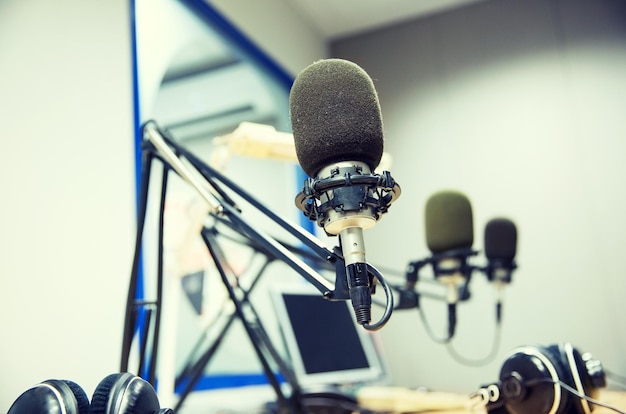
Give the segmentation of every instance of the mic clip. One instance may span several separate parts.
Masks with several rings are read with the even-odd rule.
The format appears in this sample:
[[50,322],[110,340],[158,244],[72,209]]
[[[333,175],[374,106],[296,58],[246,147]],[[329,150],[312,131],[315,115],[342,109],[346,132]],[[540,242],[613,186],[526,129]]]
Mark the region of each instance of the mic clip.
[[461,300],[467,300],[469,297],[468,283],[471,278],[474,267],[468,263],[468,258],[479,253],[471,248],[460,248],[445,251],[440,253],[433,254],[429,260],[432,266],[434,275],[436,279],[448,287],[447,294],[447,300],[449,304],[454,304]]
[[380,175],[372,173],[364,174],[361,166],[353,165],[348,167],[335,167],[330,170],[330,177],[324,178],[307,178],[304,183],[302,191],[296,196],[295,205],[312,221],[316,221],[320,227],[324,227],[330,215],[334,212],[360,212],[368,210],[372,218],[377,221],[381,215],[387,212],[389,207],[400,195],[400,187],[386,170]]
[[407,266],[405,276],[406,282],[406,286],[409,290],[414,288],[419,278],[419,271],[430,262],[430,258],[424,259],[410,262]]
[[481,269],[487,277],[488,281],[492,282],[511,283],[512,279],[512,272],[517,269],[517,265],[513,259],[493,258],[489,261],[488,265]]
[[434,274],[436,278],[443,276],[447,276],[460,273],[468,279],[472,272],[475,268],[468,263],[467,258],[478,255],[478,252],[470,248],[461,248],[459,249],[448,250],[440,253],[433,254],[428,260],[432,265]]
[[398,294],[398,301],[394,308],[398,310],[405,309],[415,309],[419,308],[419,304],[420,296],[416,291],[402,288],[403,289],[396,289]]

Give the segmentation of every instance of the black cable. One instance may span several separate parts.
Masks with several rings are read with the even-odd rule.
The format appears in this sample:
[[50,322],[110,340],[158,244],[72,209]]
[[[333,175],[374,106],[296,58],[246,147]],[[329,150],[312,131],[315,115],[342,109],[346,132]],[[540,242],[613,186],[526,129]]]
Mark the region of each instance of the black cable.
[[382,317],[376,322],[372,324],[364,324],[363,327],[370,331],[374,331],[378,330],[384,326],[390,318],[393,310],[393,301],[394,303],[393,293],[390,286],[386,282],[383,276],[376,268],[371,265],[367,264],[368,272],[371,272],[376,278],[380,284],[382,286],[386,296],[386,304],[384,312]]
[[127,296],[121,355],[120,370],[122,373],[128,371],[128,365],[133,338],[136,327],[138,310],[136,306],[136,297],[138,280],[141,264],[142,240],[146,217],[149,181],[153,156],[150,152],[144,151],[142,155],[141,168],[140,188],[138,200],[137,219],[137,227],[135,243],[135,248]]
[[451,356],[458,362],[465,365],[478,367],[483,366],[494,360],[497,354],[499,348],[501,335],[501,325],[497,323],[494,334],[491,348],[488,354],[484,357],[476,359],[470,359],[463,356],[455,350],[451,343],[447,343],[447,349]]
[[456,304],[454,303],[449,303],[448,306],[448,335],[451,339],[453,337],[455,332],[456,326],[457,315],[456,308]]
[[456,322],[456,306],[453,304],[448,304],[448,322],[449,324],[448,329],[448,333],[446,337],[440,337],[435,334],[430,325],[426,317],[425,312],[422,306],[418,306],[417,309],[423,324],[424,328],[431,339],[437,343],[444,344],[448,343],[454,335],[455,326]]
[[451,356],[459,363],[469,366],[482,366],[492,361],[496,356],[500,345],[501,335],[501,304],[499,301],[496,306],[496,315],[495,328],[491,347],[489,353],[484,357],[476,359],[471,359],[463,356],[458,352],[457,352],[452,343],[447,343],[447,349]]
[[146,316],[144,320],[143,328],[146,333],[141,343],[140,348],[140,353],[138,373],[142,373],[144,369],[145,356],[146,352],[149,335],[147,333],[149,329],[151,322],[152,310],[148,309],[146,312]]
[[[447,337],[440,337],[435,334],[426,316],[425,311],[419,302],[420,296],[425,296],[422,294],[418,294],[417,310],[425,330],[430,338],[436,343],[445,344],[452,340],[456,327],[456,304],[448,303],[448,322]],[[423,281],[419,277],[419,270],[431,261],[428,259],[410,263],[406,272],[407,286],[411,289],[415,289],[417,283]]]
[[152,348],[148,376],[148,382],[154,385],[156,384],[156,369],[160,336],[160,331],[162,315],[161,309],[163,292],[164,268],[164,235],[165,213],[165,207],[168,182],[168,177],[170,169],[164,165],[162,176],[159,211],[158,237],[157,270],[157,287],[156,298],[155,319]]

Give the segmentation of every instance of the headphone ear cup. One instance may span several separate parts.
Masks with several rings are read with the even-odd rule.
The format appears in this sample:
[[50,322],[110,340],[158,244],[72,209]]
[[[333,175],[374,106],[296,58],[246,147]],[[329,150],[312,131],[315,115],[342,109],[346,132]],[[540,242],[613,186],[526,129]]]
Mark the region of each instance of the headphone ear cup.
[[586,352],[582,354],[575,350],[575,356],[577,359],[577,364],[580,368],[580,371],[583,372],[582,379],[586,394],[595,399],[598,399],[598,389],[606,387],[606,375],[601,361],[593,357],[592,353]]
[[83,388],[76,383],[72,381],[66,380],[62,380],[70,389],[76,400],[77,405],[78,409],[78,413],[83,414],[89,414],[90,404],[89,398]]
[[110,374],[101,381],[94,392],[91,403],[91,414],[152,414],[160,409],[158,398],[154,389],[148,382],[139,377],[129,373],[117,373],[115,374]]
[[[600,361],[596,360],[589,354],[583,355],[574,347],[569,343],[558,344],[558,351],[561,356],[561,360],[568,374],[564,382],[580,394],[597,400],[597,390],[602,387],[606,386],[605,374]],[[594,407],[587,400],[576,395],[570,395],[571,404],[577,413],[590,414]],[[556,345],[553,349],[557,349]]]
[[524,346],[513,350],[506,359],[501,368],[499,377],[501,385],[502,398],[507,409],[512,414],[530,414],[556,412],[561,412],[563,400],[560,386],[553,384],[560,379],[562,368],[553,361],[554,357],[542,347]]
[[[558,343],[543,348],[545,355],[548,356],[553,363],[557,371],[559,381],[577,390],[577,387],[574,378],[578,374],[576,366],[570,366],[570,360],[568,356],[568,344]],[[569,392],[559,385],[561,398],[561,402],[558,413],[567,413],[572,412],[573,397]],[[574,413],[584,413],[584,411],[580,411],[578,406],[578,409],[574,409]]]
[[111,374],[106,377],[100,381],[95,390],[92,397],[91,402],[90,414],[103,414],[107,411],[107,407],[112,387],[115,382],[118,378],[118,374]]
[[51,379],[38,384],[21,394],[12,405],[9,409],[8,414],[45,414],[59,412],[64,412],[68,414],[89,414],[89,400],[84,390],[74,382],[65,380],[57,380]]

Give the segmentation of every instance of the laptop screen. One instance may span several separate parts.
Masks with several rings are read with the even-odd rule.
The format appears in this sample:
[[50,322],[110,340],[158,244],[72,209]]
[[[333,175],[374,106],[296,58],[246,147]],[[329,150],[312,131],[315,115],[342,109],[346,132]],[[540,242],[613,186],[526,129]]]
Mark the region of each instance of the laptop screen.
[[368,384],[382,380],[385,372],[380,356],[377,351],[372,334],[356,323],[349,301],[329,301],[310,285],[297,284],[293,286],[285,286],[272,289],[273,299],[281,331],[293,370],[301,385],[333,385]]

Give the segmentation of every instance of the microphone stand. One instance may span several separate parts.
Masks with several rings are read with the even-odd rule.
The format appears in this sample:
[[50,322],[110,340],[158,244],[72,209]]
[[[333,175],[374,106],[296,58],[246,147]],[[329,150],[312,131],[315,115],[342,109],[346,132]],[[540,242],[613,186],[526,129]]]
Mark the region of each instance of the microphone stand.
[[[248,299],[250,290],[244,292],[244,298],[239,300],[232,285],[229,281],[223,263],[227,263],[224,254],[217,242],[214,234],[204,230],[201,234],[217,267],[224,285],[227,289],[230,298],[235,306],[235,315],[240,319],[253,346],[258,358],[262,365],[264,373],[277,396],[278,402],[281,407],[287,407],[291,412],[298,413],[302,412],[301,390],[295,376],[274,347],[262,324],[258,314]],[[292,388],[291,398],[286,398],[281,389],[279,378],[274,373],[270,364],[270,358],[278,365],[280,371]],[[190,393],[203,370],[196,370],[195,375],[187,385],[176,406],[175,411],[181,406],[186,396]],[[251,315],[254,320],[249,320],[247,315]],[[244,312],[247,307],[249,312]]]
[[[150,123],[145,125],[150,141],[160,153],[167,154],[168,158],[179,174],[195,187],[201,184],[194,180],[194,172],[198,172],[207,183],[226,200],[225,193],[221,190],[220,183],[234,192],[279,226],[297,238],[320,258],[334,265],[337,272],[334,285],[307,264],[294,255],[273,238],[256,229],[241,216],[240,211],[234,204],[217,204],[214,215],[226,217],[239,227],[242,232],[262,245],[279,259],[283,261],[317,288],[327,300],[349,300],[350,298],[343,260],[340,250],[330,251],[314,236],[300,227],[295,226],[270,210],[232,181],[218,171],[207,165],[192,153],[176,143]],[[377,279],[383,288],[386,295],[385,312],[378,322],[368,325],[363,325],[365,329],[376,330],[382,327],[390,318],[393,307],[393,295],[382,274],[374,267],[368,264],[368,273]],[[189,161],[195,169],[190,171],[185,169],[182,163],[169,147],[175,148],[179,155]],[[204,197],[217,199],[206,192],[198,191]]]
[[[147,346],[148,330],[153,311],[155,315],[155,327],[152,336],[151,363],[147,375],[151,383],[155,384],[155,376],[161,315],[163,276],[163,231],[165,192],[167,185],[167,174],[171,169],[196,190],[202,199],[208,203],[210,216],[230,222],[241,234],[252,240],[275,259],[281,260],[312,284],[328,300],[345,300],[350,299],[343,257],[336,251],[330,251],[315,237],[301,228],[292,225],[268,209],[227,178],[206,164],[160,131],[154,122],[150,121],[143,126],[141,183],[138,204],[138,225],[132,269],[126,305],[120,369],[124,372],[128,370],[129,357],[135,331],[139,321],[144,329],[140,354],[142,371]],[[214,261],[229,295],[235,306],[236,314],[242,322],[268,379],[277,395],[279,402],[293,412],[300,413],[301,391],[294,374],[273,347],[257,315],[254,321],[249,321],[243,308],[249,304],[245,291],[243,299],[238,299],[223,265],[225,258],[211,233],[205,230],[200,233]],[[149,184],[152,160],[159,159],[164,165],[158,233],[157,298],[152,301],[137,299],[143,233],[145,225]],[[310,266],[273,238],[258,230],[242,217],[240,210],[219,184],[228,188],[299,240],[329,265],[334,265],[337,273],[334,284],[322,276]],[[389,320],[393,307],[393,295],[383,276],[372,266],[368,265],[368,273],[376,278],[383,288],[387,297],[384,313],[379,322],[364,327],[371,330],[379,329]],[[291,387],[292,395],[288,400],[284,395],[270,365],[271,358]],[[194,367],[192,377],[184,391],[184,398],[190,392],[202,373],[204,366],[199,363]],[[207,361],[219,345],[217,341],[202,362]],[[146,312],[146,306],[155,309]],[[183,397],[177,407],[182,403]]]
[[[477,254],[474,250],[467,248],[440,253],[424,259],[410,262],[404,274],[406,281],[405,285],[391,285],[399,299],[395,303],[394,310],[411,309],[417,309],[424,325],[430,337],[436,342],[446,344],[449,352],[455,360],[469,366],[481,366],[493,359],[500,342],[502,315],[502,287],[510,283],[512,278],[511,274],[517,267],[516,263],[511,259],[490,260],[489,264],[485,266],[477,266],[466,262],[468,258]],[[456,304],[470,300],[469,286],[474,271],[482,272],[490,283],[495,283],[498,290],[495,313],[495,330],[490,351],[486,356],[478,359],[470,359],[462,356],[454,349],[451,342],[455,334],[456,328]],[[442,270],[435,267],[438,260],[447,257],[455,257],[460,259],[460,266],[451,272],[458,271],[464,275],[465,282],[458,289],[458,302],[448,304],[448,334],[444,337],[436,337],[427,321],[424,310],[420,305],[420,298],[425,297],[442,302],[448,302],[446,295],[439,295],[419,289],[419,285],[423,282],[427,282],[441,285],[436,279],[419,279],[419,271],[428,264],[432,264],[435,275]],[[385,274],[394,272],[390,270],[385,270]]]
[[[262,362],[265,374],[277,395],[280,403],[284,405],[294,405],[293,409],[298,412],[302,390],[298,387],[297,382],[290,369],[281,358],[273,346],[261,323],[260,319],[252,304],[248,299],[250,294],[269,265],[277,259],[251,239],[238,240],[238,242],[246,244],[265,256],[266,260],[252,280],[248,288],[244,289],[240,283],[235,284],[242,293],[241,299],[237,298],[234,290],[228,280],[226,273],[226,268],[221,264],[226,262],[225,256],[221,250],[217,241],[218,232],[216,228],[203,228],[201,235],[208,247],[224,283],[227,287],[229,297],[235,305],[237,311],[229,315],[225,324],[217,335],[216,339],[200,358],[193,365],[189,364],[176,379],[176,386],[184,384],[184,388],[176,405],[175,410],[179,408],[197,383],[206,367],[219,348],[226,333],[237,317],[243,322],[247,334],[251,338],[257,355]],[[280,387],[280,379],[269,367],[268,359],[265,355],[264,350],[279,366],[279,371],[287,378],[286,382],[293,388],[291,399],[285,398]],[[233,228],[232,223],[219,218],[221,223]],[[246,315],[254,315],[254,320],[249,322]],[[299,250],[296,246],[285,246],[290,249]],[[245,306],[250,312],[243,312]]]
[[[455,335],[457,319],[456,304],[470,299],[469,285],[473,271],[482,269],[466,262],[468,258],[477,254],[475,250],[467,247],[434,254],[427,258],[409,262],[405,272],[405,285],[391,285],[398,298],[395,302],[394,310],[417,309],[428,333],[431,338],[440,343],[448,343]],[[421,298],[427,298],[447,303],[448,323],[447,336],[438,339],[432,332],[420,303]],[[436,278],[450,276],[455,274],[463,275],[464,283],[456,289],[455,298],[452,302],[447,295],[437,294],[419,289],[419,282],[430,282],[441,285]],[[427,265],[432,265],[435,276],[434,280],[419,278],[419,271]],[[442,268],[438,263],[447,259],[453,259],[458,261],[459,265],[449,269]]]

